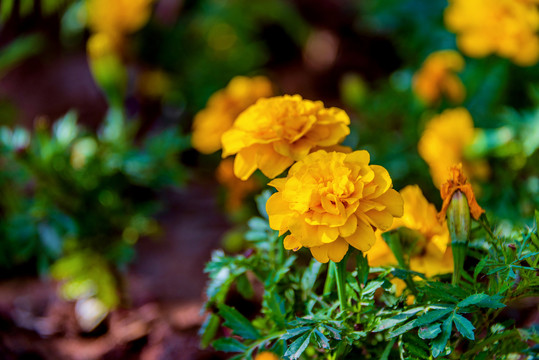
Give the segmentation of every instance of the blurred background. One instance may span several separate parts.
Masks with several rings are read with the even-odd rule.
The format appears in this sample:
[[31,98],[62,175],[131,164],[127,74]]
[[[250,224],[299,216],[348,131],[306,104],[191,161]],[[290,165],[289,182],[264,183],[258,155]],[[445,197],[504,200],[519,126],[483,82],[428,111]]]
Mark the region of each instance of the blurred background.
[[[225,359],[225,354],[202,348],[197,333],[204,320],[202,310],[206,277],[203,271],[213,249],[222,247],[228,252],[248,252],[248,242],[242,235],[247,220],[258,212],[253,198],[267,181],[261,174],[246,183],[233,178],[230,162],[221,162],[220,145],[210,145],[208,140],[259,97],[293,93],[345,109],[352,119],[352,132],[343,145],[370,150],[372,162],[388,168],[397,190],[409,184],[419,184],[429,201],[441,205],[435,167],[449,157],[465,163],[481,204],[492,218],[502,221],[501,232],[508,235],[517,226],[530,225],[539,201],[539,112],[539,71],[533,54],[523,60],[507,50],[473,51],[483,45],[464,46],[451,22],[446,0],[320,0],[315,2],[304,0],[0,0],[0,359]],[[464,132],[449,122],[439,139],[417,150],[432,119],[450,108],[461,107],[473,121]],[[517,0],[531,15],[538,11],[533,1]],[[537,43],[537,23],[525,35]]]

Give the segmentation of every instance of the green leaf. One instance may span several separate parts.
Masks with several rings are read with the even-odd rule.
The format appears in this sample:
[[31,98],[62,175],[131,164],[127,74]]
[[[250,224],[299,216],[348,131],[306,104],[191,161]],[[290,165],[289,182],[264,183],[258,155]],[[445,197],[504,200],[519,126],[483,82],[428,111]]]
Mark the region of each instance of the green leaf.
[[201,338],[201,345],[202,349],[206,349],[215,336],[219,327],[220,319],[216,314],[211,314],[206,318],[199,331],[199,335]]
[[357,275],[359,283],[364,285],[367,284],[369,273],[369,268],[367,255],[364,255],[361,251],[357,254],[356,258],[357,266]]
[[476,279],[477,279],[477,277],[481,272],[489,260],[489,258],[487,257],[483,257],[476,266],[474,270],[474,274],[473,278]]
[[474,305],[480,307],[491,308],[495,309],[505,307],[503,303],[499,302],[503,297],[499,295],[490,296],[483,293],[473,294],[473,295],[469,296],[457,304],[457,307],[463,308],[464,307]]
[[314,333],[317,339],[317,342],[320,347],[324,349],[328,349],[330,347],[329,340],[326,336],[317,329],[314,329]]
[[218,339],[212,343],[212,345],[216,351],[231,352],[244,352],[247,348],[247,346],[246,346],[236,339],[232,338],[220,338]]
[[291,338],[295,337],[307,331],[313,330],[312,329],[312,327],[308,326],[303,326],[301,327],[300,327],[292,329],[287,329],[287,332],[279,339],[283,340],[287,340]]
[[438,320],[453,310],[452,308],[444,308],[446,309],[442,309],[432,310],[424,314],[420,317],[418,318],[417,322],[417,326],[421,326],[429,324],[434,322]]
[[313,258],[310,263],[308,267],[303,274],[301,280],[301,287],[304,292],[311,292],[313,288],[315,283],[322,264]]
[[409,322],[398,328],[393,330],[388,333],[388,338],[390,338],[398,336],[403,334],[416,327],[417,327],[417,319],[416,319]]
[[449,339],[451,335],[453,316],[448,316],[445,320],[442,325],[441,330],[442,328],[442,333],[436,338],[432,341],[432,346],[431,351],[434,358],[438,357],[444,350]]
[[260,335],[258,331],[251,323],[248,319],[247,319],[235,309],[223,304],[219,304],[219,315],[221,315],[225,321],[223,325],[228,327],[236,334],[246,339],[250,339],[255,340],[260,338]]
[[298,359],[308,346],[309,345],[311,336],[313,332],[309,331],[304,334],[295,340],[288,348],[284,356],[288,357],[292,360]]
[[245,273],[242,273],[236,280],[236,286],[238,291],[243,297],[247,299],[251,299],[254,294],[254,291],[250,282]]
[[467,319],[461,315],[457,314],[455,314],[454,319],[457,330],[465,337],[471,340],[475,340],[474,333],[473,329],[474,330],[475,328],[471,322]]
[[407,320],[411,317],[420,311],[424,310],[424,307],[415,308],[405,311],[401,312],[401,313],[393,317],[386,319],[382,320],[373,330],[373,332],[378,332],[392,327]]
[[361,294],[362,294],[362,297],[369,297],[370,295],[374,295],[375,291],[383,285],[384,281],[382,280],[374,280],[376,281],[371,281],[367,283]]
[[266,291],[264,298],[264,306],[270,311],[265,311],[266,314],[270,316],[273,321],[277,324],[279,328],[284,328],[286,323],[285,320],[285,301],[278,295],[276,291]]
[[435,323],[427,327],[421,327],[418,331],[418,336],[422,339],[433,339],[440,333],[441,333],[440,323]]

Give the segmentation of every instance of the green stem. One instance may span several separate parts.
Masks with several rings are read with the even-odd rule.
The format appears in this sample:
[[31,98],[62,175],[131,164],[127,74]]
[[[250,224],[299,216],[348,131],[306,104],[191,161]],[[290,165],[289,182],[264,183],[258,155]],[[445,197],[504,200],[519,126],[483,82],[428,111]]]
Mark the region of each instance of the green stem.
[[341,311],[347,310],[346,287],[345,277],[346,271],[346,265],[348,257],[348,253],[341,261],[337,263],[335,268],[336,272],[336,279],[337,285],[338,295]]
[[466,242],[458,241],[453,241],[451,246],[452,246],[453,257],[454,263],[454,269],[452,277],[452,284],[457,285],[460,280],[464,265],[464,261],[466,256],[467,245]]
[[323,296],[327,296],[331,294],[331,292],[334,287],[336,270],[336,265],[334,262],[330,261],[328,265],[326,280],[324,285]]

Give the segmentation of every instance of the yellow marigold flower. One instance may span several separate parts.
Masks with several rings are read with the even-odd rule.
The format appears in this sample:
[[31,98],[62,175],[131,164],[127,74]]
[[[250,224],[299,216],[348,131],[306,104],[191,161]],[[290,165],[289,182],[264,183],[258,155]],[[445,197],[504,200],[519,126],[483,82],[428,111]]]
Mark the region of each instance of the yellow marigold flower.
[[[402,227],[413,230],[417,241],[412,244],[403,244],[415,247],[411,249],[405,249],[405,252],[411,253],[409,264],[412,271],[423,273],[429,277],[440,274],[453,272],[453,259],[451,249],[449,245],[451,240],[445,220],[439,222],[437,210],[434,205],[428,202],[418,185],[410,185],[399,191],[404,201],[404,212],[402,217],[395,220],[393,224],[388,230],[393,230]],[[398,263],[390,248],[381,236],[381,232],[377,232],[378,239],[372,248],[367,253],[370,266],[396,265]],[[402,293],[403,287],[400,282],[397,287],[397,294]]]
[[279,190],[269,198],[266,205],[270,227],[278,231],[281,235],[290,230],[290,234],[284,240],[284,248],[296,250],[302,247],[310,248],[312,255],[319,261],[324,263],[330,260],[337,262],[342,260],[350,245],[362,251],[370,250],[376,239],[374,230],[378,228],[386,231],[393,224],[393,218],[401,216],[403,212],[403,201],[399,193],[392,188],[392,181],[387,170],[380,166],[369,165],[370,157],[368,151],[356,151],[349,154],[320,150],[310,154],[290,168],[287,177],[274,180],[268,184]]
[[200,111],[195,117],[193,125],[192,144],[195,149],[202,153],[209,154],[221,149],[221,138],[224,132],[230,129],[235,120],[239,114],[253,104],[260,98],[273,96],[273,91],[272,84],[266,77],[260,76],[251,78],[239,76],[232,79],[226,88],[219,91],[212,95],[208,101],[206,108]]
[[465,94],[465,89],[463,83],[455,73],[463,70],[464,66],[464,60],[458,52],[453,50],[444,50],[431,53],[424,62],[421,69],[415,75],[413,81],[413,90],[418,97],[429,105],[437,103],[444,94],[452,103],[460,103],[464,100]]
[[279,357],[275,354],[271,352],[266,351],[262,351],[264,352],[261,352],[256,355],[255,360],[279,360]]
[[261,187],[255,178],[250,178],[244,181],[235,176],[233,170],[233,159],[224,159],[217,168],[216,173],[217,180],[227,189],[226,200],[226,206],[229,211],[233,211],[238,210],[241,206],[245,197]]
[[472,143],[475,135],[475,131],[473,121],[469,112],[465,108],[447,109],[439,115],[430,120],[425,129],[418,144],[418,150],[420,155],[426,162],[429,165],[431,176],[436,187],[440,187],[441,183],[445,180],[448,169],[452,166],[462,161],[465,147]]
[[485,212],[477,203],[472,187],[465,176],[462,169],[462,164],[459,164],[451,168],[449,178],[441,187],[440,192],[443,203],[439,216],[441,219],[445,219],[447,209],[451,201],[453,195],[455,191],[459,190],[466,195],[466,197],[470,210],[471,215],[474,219],[478,220],[481,214]]
[[514,63],[523,66],[527,66],[535,64],[539,58],[539,39],[537,35],[539,28],[539,12],[537,8],[537,1],[533,0],[450,0],[444,15],[446,24],[449,30],[457,34],[457,45],[463,52],[472,57],[482,57],[492,54],[511,59]]
[[258,100],[256,104],[250,107],[239,115],[231,129],[224,133],[222,138],[223,150],[223,157],[236,154],[234,168],[235,175],[242,179],[247,179],[256,169],[260,169],[267,177],[274,178],[280,174],[296,161],[300,160],[316,148],[333,146],[341,142],[350,132],[349,126],[350,120],[347,114],[342,110],[334,107],[326,109],[321,101],[304,100],[300,95],[285,95],[271,98]]
[[100,33],[104,33],[118,35],[124,35],[132,33],[140,29],[149,20],[151,13],[151,6],[154,0],[87,0],[86,5],[88,21],[88,25],[93,32]]

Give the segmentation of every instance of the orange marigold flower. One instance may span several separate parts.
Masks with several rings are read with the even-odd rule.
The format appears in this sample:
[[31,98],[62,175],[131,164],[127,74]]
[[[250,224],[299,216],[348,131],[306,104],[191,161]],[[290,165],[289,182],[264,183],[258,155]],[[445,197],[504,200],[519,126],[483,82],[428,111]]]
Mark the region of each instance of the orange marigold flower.
[[394,217],[403,216],[403,200],[399,193],[392,188],[392,181],[387,170],[380,166],[369,165],[370,157],[368,151],[355,151],[351,153],[328,152],[320,150],[308,155],[291,167],[286,178],[274,179],[269,185],[279,190],[269,198],[266,205],[270,227],[279,231],[280,235],[290,231],[284,240],[284,248],[291,250],[297,250],[302,247],[307,247],[318,261],[325,263],[331,260],[337,262],[342,260],[350,245],[362,251],[368,251],[375,242],[375,228],[386,230],[391,227]]
[[202,153],[209,154],[221,149],[221,138],[224,133],[231,128],[237,116],[260,98],[272,96],[273,92],[272,84],[266,77],[260,76],[251,78],[242,76],[237,76],[230,81],[226,88],[219,91],[212,95],[208,101],[206,108],[196,114],[193,124],[192,144],[195,149]]
[[464,66],[464,60],[458,52],[453,50],[444,50],[431,53],[424,62],[420,70],[414,75],[413,84],[413,90],[418,97],[426,103],[431,105],[439,101],[443,94],[453,103],[460,103],[464,100],[465,94],[465,89],[463,83],[455,73],[463,70]]
[[449,30],[457,34],[457,44],[460,49],[469,56],[478,58],[493,54],[510,59],[515,63],[522,66],[529,66],[535,64],[539,58],[539,39],[537,35],[539,28],[539,13],[536,0],[450,0],[444,15],[446,25]]
[[231,129],[224,133],[222,138],[223,152],[223,157],[236,154],[234,168],[235,175],[242,179],[247,179],[256,169],[260,169],[267,177],[274,178],[280,174],[296,161],[300,160],[316,148],[333,146],[341,142],[350,132],[349,126],[350,120],[347,114],[342,110],[334,107],[326,109],[321,101],[304,100],[300,95],[286,95],[265,99],[261,99],[239,115]]
[[448,208],[454,193],[458,190],[462,192],[466,197],[470,210],[471,215],[474,219],[478,220],[481,214],[485,212],[477,203],[472,187],[463,173],[462,168],[462,163],[452,167],[450,171],[450,178],[441,186],[440,192],[443,203],[439,216],[442,219],[444,219]]
[[275,354],[271,352],[266,351],[262,351],[264,352],[261,352],[256,355],[255,360],[279,360],[279,357]]
[[233,172],[233,159],[224,159],[219,165],[216,171],[217,180],[227,189],[226,200],[226,206],[229,211],[234,211],[239,209],[243,203],[243,201],[247,195],[262,187],[255,178],[250,178],[244,181],[236,177]]
[[[440,274],[453,272],[453,260],[451,248],[449,245],[451,240],[445,219],[438,220],[436,207],[427,201],[418,185],[409,185],[400,191],[404,204],[404,212],[402,217],[395,220],[389,230],[400,228],[410,229],[410,235],[403,245],[405,253],[410,254],[409,264],[410,270],[422,273],[429,277]],[[398,262],[390,248],[381,236],[381,232],[377,232],[378,239],[372,248],[367,252],[369,264],[375,266],[396,265]],[[404,286],[397,286],[397,294],[401,293]]]
[[465,108],[447,109],[439,115],[433,118],[428,122],[424,131],[418,144],[418,151],[421,157],[429,164],[431,176],[435,185],[438,189],[446,177],[447,172],[450,167],[463,161],[465,147],[472,143],[475,136],[475,131],[473,121],[469,112]]

